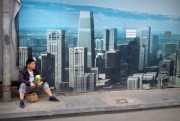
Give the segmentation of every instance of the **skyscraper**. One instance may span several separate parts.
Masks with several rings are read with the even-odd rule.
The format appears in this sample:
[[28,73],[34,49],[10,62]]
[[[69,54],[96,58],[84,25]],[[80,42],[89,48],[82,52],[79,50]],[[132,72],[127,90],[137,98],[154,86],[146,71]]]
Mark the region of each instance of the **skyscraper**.
[[96,67],[98,67],[98,71],[101,73],[104,73],[105,71],[105,60],[103,56],[97,56],[96,59]]
[[105,51],[109,51],[109,30],[107,28],[104,32],[104,33],[103,37],[104,35],[103,40],[103,50]]
[[157,59],[158,45],[158,36],[157,35],[153,35],[151,45],[151,49],[150,54],[151,52],[151,61],[156,61]]
[[26,63],[27,59],[32,58],[32,48],[24,47],[19,47],[19,67],[24,68],[22,67],[26,66]]
[[129,41],[128,48],[127,60],[128,66],[128,73],[131,74],[132,74],[138,71],[139,59],[139,55],[140,45],[140,41],[139,43],[140,39],[137,37],[133,39],[135,40],[130,42]]
[[105,72],[108,78],[113,83],[117,82],[119,80],[120,66],[121,57],[120,56],[120,51],[112,50],[108,51],[106,51],[105,58],[105,64],[106,72]]
[[127,59],[128,49],[128,45],[127,44],[123,44],[118,46],[118,50],[120,50],[121,54],[121,63],[127,63]]
[[[69,87],[75,88],[74,87],[75,83],[75,79],[79,79],[80,77],[84,76],[85,71],[87,67],[87,49],[82,47],[77,47],[73,48],[69,48]],[[78,77],[79,75],[79,78],[74,78],[77,77]],[[76,85],[78,83],[77,81]]]
[[139,61],[139,70],[143,70],[144,68],[144,67],[148,66],[149,60],[150,46],[150,37],[149,39],[150,35],[149,36],[150,32],[149,31],[151,30],[144,30],[143,29],[142,34],[140,41],[140,46]]
[[103,40],[101,39],[96,39],[96,44],[95,44],[96,46],[96,50],[99,51],[103,50]]
[[149,45],[150,47],[149,42],[149,31],[147,30],[143,30],[142,32],[142,36],[141,41],[145,50],[145,54],[143,55],[145,55],[144,60],[145,65],[143,66],[148,66],[149,52],[149,48],[150,50]]
[[141,41],[140,40],[140,45],[139,58],[139,65],[138,70],[143,70],[145,66],[145,57],[146,45],[143,45]]
[[109,30],[109,50],[113,50],[117,49],[117,29],[115,28],[113,28]]
[[149,65],[150,61],[150,50],[151,38],[151,27],[150,26],[146,26],[148,27],[148,59],[147,57],[148,61],[147,59]]
[[46,79],[49,85],[53,87],[55,86],[55,56],[51,54],[47,53],[45,54],[41,54],[41,69],[42,73],[46,75]]
[[60,89],[60,84],[63,80],[63,78],[64,74],[63,74],[65,67],[64,68],[65,64],[63,63],[65,63],[64,58],[65,60],[65,31],[63,30],[49,30],[47,33],[47,52],[55,56],[55,87],[56,89]]
[[78,47],[83,47],[87,48],[87,64],[88,68],[94,67],[95,65],[95,51],[94,34],[94,28],[93,13],[91,12],[85,11],[81,11],[80,14],[79,26],[78,31]]
[[106,51],[113,50],[117,49],[117,29],[115,28],[111,28],[113,29],[106,29],[104,32],[104,45],[103,49]]

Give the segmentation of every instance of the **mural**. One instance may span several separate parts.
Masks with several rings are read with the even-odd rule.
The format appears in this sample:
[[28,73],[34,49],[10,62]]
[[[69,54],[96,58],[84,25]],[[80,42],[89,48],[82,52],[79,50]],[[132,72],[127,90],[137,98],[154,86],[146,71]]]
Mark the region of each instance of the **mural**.
[[111,89],[147,89],[156,87],[160,85],[159,81],[168,80],[168,83],[177,84],[175,80],[170,78],[173,76],[175,77],[180,73],[178,64],[180,44],[180,15],[179,0],[159,0],[155,2],[151,1],[137,0],[82,0],[21,0],[21,8],[18,16],[18,20],[19,54],[19,67],[24,67],[26,59],[33,57],[36,61],[39,68],[47,75],[49,83],[52,87],[66,91],[82,92]]

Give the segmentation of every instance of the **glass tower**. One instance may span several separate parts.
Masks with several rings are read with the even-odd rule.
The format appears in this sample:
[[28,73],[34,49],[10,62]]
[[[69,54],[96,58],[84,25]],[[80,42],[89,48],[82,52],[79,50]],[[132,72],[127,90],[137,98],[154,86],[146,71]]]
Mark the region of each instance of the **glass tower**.
[[87,48],[87,67],[90,68],[95,66],[95,51],[94,34],[94,27],[93,14],[92,12],[82,11],[80,13],[79,25],[78,34],[78,47],[83,47]]

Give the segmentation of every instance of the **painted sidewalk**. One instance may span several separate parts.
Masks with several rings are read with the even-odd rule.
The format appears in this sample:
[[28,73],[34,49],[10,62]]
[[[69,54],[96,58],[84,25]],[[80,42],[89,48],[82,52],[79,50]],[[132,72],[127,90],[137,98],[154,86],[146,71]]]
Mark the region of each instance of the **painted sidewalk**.
[[116,91],[112,91],[94,92],[90,93],[72,94],[69,93],[63,94],[54,93],[57,98],[60,99],[60,102],[50,102],[48,101],[48,97],[45,95],[40,95],[40,97],[38,101],[34,103],[29,103],[26,99],[25,104],[25,108],[20,110],[19,105],[19,100],[16,96],[12,101],[7,103],[1,102],[0,103],[0,119],[5,119],[9,118],[12,119],[19,118],[23,118],[45,116],[74,116],[83,114],[88,115],[93,114],[117,112],[134,111],[141,110],[154,109],[161,108],[176,107],[180,106],[180,88],[169,88],[168,89],[164,89],[142,90],[134,90]]

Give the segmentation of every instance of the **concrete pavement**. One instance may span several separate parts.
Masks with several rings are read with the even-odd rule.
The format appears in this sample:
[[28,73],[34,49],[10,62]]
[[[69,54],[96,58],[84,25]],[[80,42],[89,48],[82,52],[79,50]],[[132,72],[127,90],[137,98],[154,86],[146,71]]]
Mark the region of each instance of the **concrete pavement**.
[[45,117],[37,118],[37,116],[34,120],[34,118],[30,118],[23,121],[179,121],[179,116],[180,108],[169,108],[167,109],[158,109],[154,110],[138,111],[133,112],[117,113],[106,114],[94,115],[85,116],[67,117]]
[[169,88],[168,89],[164,89],[142,90],[135,90],[113,91],[107,91],[99,92],[85,93],[77,94],[69,93],[63,94],[59,93],[55,93],[56,97],[62,101],[58,102],[50,102],[48,101],[48,97],[45,95],[40,95],[40,97],[38,101],[34,103],[30,103],[26,101],[25,102],[25,106],[27,106],[23,109],[20,109],[19,106],[18,92],[16,97],[14,97],[12,101],[7,103],[1,102],[0,103],[0,119],[11,119],[22,118],[48,116],[46,117],[53,116],[68,116],[85,115],[105,113],[110,112],[108,113],[115,112],[120,112],[135,111],[140,110],[155,109],[180,106],[180,88]]

